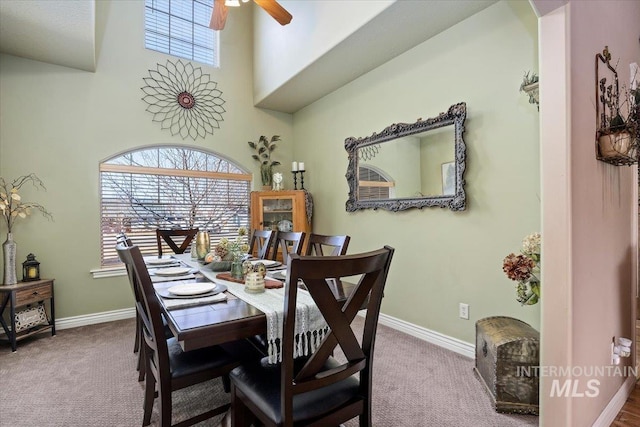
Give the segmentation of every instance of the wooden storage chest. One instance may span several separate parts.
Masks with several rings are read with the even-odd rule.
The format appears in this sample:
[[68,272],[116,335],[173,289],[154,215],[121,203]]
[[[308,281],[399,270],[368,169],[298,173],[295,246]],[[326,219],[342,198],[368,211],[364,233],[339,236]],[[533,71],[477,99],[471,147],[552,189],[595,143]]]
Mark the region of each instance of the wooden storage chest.
[[499,316],[479,319],[476,323],[476,344],[475,371],[491,396],[496,411],[506,413],[538,414],[539,408],[539,378],[538,374],[539,358],[539,332],[526,323],[514,318]]

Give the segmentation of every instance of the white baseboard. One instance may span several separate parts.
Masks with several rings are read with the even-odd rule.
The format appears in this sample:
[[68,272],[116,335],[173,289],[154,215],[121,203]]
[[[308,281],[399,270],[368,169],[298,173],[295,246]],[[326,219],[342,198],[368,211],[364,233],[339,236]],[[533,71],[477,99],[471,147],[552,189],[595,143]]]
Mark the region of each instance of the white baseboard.
[[615,419],[631,393],[636,383],[636,378],[633,376],[629,376],[625,381],[610,401],[596,421],[594,422],[593,427],[609,427]]
[[470,358],[475,358],[475,345],[422,327],[388,315],[381,313],[379,317],[379,323],[431,343],[450,350]]
[[60,330],[95,324],[130,318],[135,317],[135,308],[131,308],[123,309],[85,315],[75,316],[65,318],[57,319],[55,323],[56,329]]
[[[471,358],[475,358],[475,347],[474,345],[416,325],[381,313],[379,317],[379,323],[431,343]],[[56,328],[60,330],[130,318],[135,317],[135,308],[131,308],[71,317],[56,319]]]

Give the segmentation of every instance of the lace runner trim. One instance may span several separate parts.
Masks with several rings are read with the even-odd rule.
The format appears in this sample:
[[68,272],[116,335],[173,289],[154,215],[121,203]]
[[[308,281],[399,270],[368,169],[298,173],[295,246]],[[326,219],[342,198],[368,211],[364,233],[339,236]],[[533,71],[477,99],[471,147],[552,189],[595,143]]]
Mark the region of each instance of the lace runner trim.
[[[269,363],[277,363],[282,361],[282,354],[281,343],[283,327],[285,287],[278,289],[270,289],[263,293],[254,294],[245,292],[243,284],[222,280],[215,277],[216,273],[202,269],[201,273],[214,282],[226,285],[230,293],[260,310],[265,314],[267,321],[267,347]],[[312,298],[307,291],[299,289],[297,296],[295,328],[295,334],[294,357],[306,356],[312,353],[317,349],[329,330],[328,326]]]

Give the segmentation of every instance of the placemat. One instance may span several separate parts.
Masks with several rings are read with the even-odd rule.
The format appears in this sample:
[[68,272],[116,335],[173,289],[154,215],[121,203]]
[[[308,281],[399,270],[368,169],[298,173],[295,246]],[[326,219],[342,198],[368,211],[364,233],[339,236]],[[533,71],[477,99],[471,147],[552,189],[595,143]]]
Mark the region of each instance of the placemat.
[[169,282],[176,281],[186,280],[191,279],[195,279],[196,277],[192,272],[191,274],[175,276],[159,276],[151,275],[150,277],[153,283]]
[[187,299],[173,299],[161,298],[162,304],[169,310],[174,310],[179,308],[183,308],[202,305],[207,305],[219,302],[226,301],[227,297],[225,293],[218,293],[211,296]]
[[[276,289],[284,287],[284,283],[277,280],[273,280],[265,278],[265,289]],[[216,275],[216,278],[233,282],[243,284],[245,283],[244,279],[239,279],[232,277],[230,273],[220,273]]]

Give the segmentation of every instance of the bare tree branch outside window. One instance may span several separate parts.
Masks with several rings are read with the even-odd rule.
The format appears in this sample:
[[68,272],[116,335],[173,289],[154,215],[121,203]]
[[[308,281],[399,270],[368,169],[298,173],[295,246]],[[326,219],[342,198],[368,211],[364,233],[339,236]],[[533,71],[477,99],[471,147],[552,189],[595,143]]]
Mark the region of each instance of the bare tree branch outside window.
[[[126,172],[101,170],[101,189],[103,264],[111,264],[111,236],[120,233],[126,233],[135,243],[137,235],[139,241],[148,243],[148,252],[155,250],[155,228],[197,228],[210,231],[213,243],[224,237],[234,235],[239,226],[249,226],[249,180],[235,179],[219,174],[245,174],[242,170],[227,160],[206,152],[184,147],[154,147],[130,152],[104,163],[108,165],[117,165],[128,168]],[[117,262],[115,251],[112,259]]]

